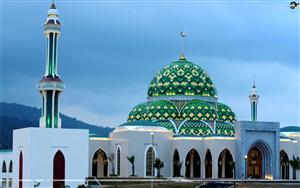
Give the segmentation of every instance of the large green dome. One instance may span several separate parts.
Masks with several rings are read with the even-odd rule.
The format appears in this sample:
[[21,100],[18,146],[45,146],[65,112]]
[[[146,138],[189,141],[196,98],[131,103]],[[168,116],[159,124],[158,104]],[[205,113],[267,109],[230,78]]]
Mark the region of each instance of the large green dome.
[[236,117],[231,108],[224,104],[218,102],[217,93],[212,81],[206,72],[198,66],[188,61],[182,56],[179,61],[174,62],[160,70],[152,81],[148,90],[148,101],[140,104],[134,107],[129,114],[127,127],[132,124],[133,126],[137,125],[141,126],[141,124],[164,127],[173,132],[175,136],[209,136],[213,135],[218,136],[234,136],[235,132],[234,127],[234,122],[236,121]]
[[174,62],[168,65],[158,72],[158,73],[151,82],[148,91],[148,97],[167,96],[191,96],[212,97],[217,97],[217,93],[213,83],[211,79],[207,73],[200,67],[188,61],[182,56],[179,61]]

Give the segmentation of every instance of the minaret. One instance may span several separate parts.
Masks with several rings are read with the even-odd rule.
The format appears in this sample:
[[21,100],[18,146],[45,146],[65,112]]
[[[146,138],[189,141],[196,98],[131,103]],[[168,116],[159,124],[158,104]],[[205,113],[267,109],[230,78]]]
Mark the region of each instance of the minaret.
[[252,86],[251,92],[249,97],[251,105],[251,121],[257,121],[257,106],[259,98],[259,96],[258,96],[256,88],[255,83],[253,83],[253,88]]
[[43,105],[42,106],[42,114],[40,120],[40,127],[51,128],[61,128],[61,120],[59,116],[59,108],[58,106],[60,93],[64,90],[64,86],[62,80],[60,80],[57,69],[57,52],[58,40],[60,33],[61,23],[59,19],[59,14],[55,6],[54,1],[50,7],[48,11],[48,15],[44,24],[44,33],[47,40],[47,46],[46,61],[45,74],[38,84],[38,89],[42,96]]

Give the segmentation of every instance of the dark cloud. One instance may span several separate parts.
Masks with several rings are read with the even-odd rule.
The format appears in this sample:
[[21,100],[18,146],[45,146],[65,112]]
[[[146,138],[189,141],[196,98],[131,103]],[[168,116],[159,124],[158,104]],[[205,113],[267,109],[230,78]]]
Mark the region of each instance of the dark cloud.
[[[289,112],[289,116],[278,116],[278,107],[294,109],[299,103],[296,90],[288,89],[292,87],[299,87],[299,80],[295,77],[284,76],[292,73],[299,76],[299,17],[296,11],[291,11],[286,3],[279,2],[265,3],[229,3],[181,3],[115,3],[76,3],[58,2],[57,6],[60,12],[63,25],[62,33],[59,43],[59,72],[67,86],[62,98],[62,110],[81,119],[94,123],[115,126],[126,120],[126,115],[133,106],[146,99],[147,87],[156,72],[165,65],[179,58],[180,50],[180,45],[178,33],[183,30],[187,31],[185,46],[186,56],[192,61],[207,69],[216,82],[221,100],[228,102],[236,109],[238,115],[244,119],[248,116],[248,101],[247,97],[250,87],[253,74],[259,74],[259,81],[264,80],[263,90],[266,98],[276,98],[275,103],[265,102],[268,107],[262,117],[272,121],[274,116],[274,120],[294,124],[299,123],[299,114],[294,111]],[[36,89],[36,84],[44,73],[45,59],[45,42],[42,25],[45,19],[49,3],[23,3],[3,2],[3,71],[4,75],[3,86],[3,100],[31,105],[40,106],[40,99]],[[276,72],[275,79],[280,89],[276,88],[268,72],[279,68],[283,69]],[[286,103],[276,100],[283,96],[293,97],[294,103]],[[292,82],[295,86],[289,86],[287,81]]]

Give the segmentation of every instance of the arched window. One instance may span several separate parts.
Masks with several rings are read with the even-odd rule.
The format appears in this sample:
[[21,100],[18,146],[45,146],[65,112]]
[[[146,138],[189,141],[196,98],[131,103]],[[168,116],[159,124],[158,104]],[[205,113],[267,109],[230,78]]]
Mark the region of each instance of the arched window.
[[218,178],[233,178],[234,171],[235,167],[235,162],[234,164],[233,158],[230,151],[228,149],[224,149],[220,154],[218,160]]
[[185,164],[186,169],[185,173],[185,177],[198,178],[199,178],[201,174],[200,175],[201,169],[201,163],[200,156],[196,149],[191,149],[188,153],[186,157]]
[[180,175],[180,171],[182,163],[181,164],[179,154],[177,149],[175,149],[173,156],[173,177],[179,177]]
[[205,156],[205,178],[212,178],[212,158],[210,150],[208,149]]
[[63,154],[60,150],[58,151],[57,151],[54,157],[53,162],[53,188],[59,188],[64,187],[65,183],[64,178],[65,180],[65,159]]
[[106,177],[108,174],[108,163],[107,159],[108,159],[106,154],[102,149],[98,149],[94,154],[93,156],[92,167],[92,176],[99,177]]
[[22,188],[23,186],[23,157],[22,152],[21,150],[19,157],[19,188]]
[[156,155],[155,151],[151,145],[147,150],[146,153],[145,160],[146,164],[145,171],[146,169],[145,176],[154,176],[155,174],[155,168],[154,170],[153,165]]
[[121,166],[121,149],[119,144],[117,147],[116,157],[117,155],[116,159],[117,169],[117,175],[120,176]]
[[13,169],[13,164],[12,159],[9,164],[9,173],[12,173]]
[[2,166],[2,173],[6,173],[7,171],[6,163],[7,162],[3,161]]
[[289,179],[289,158],[287,154],[284,150],[281,150],[280,153],[280,157],[281,173],[281,178],[284,179]]

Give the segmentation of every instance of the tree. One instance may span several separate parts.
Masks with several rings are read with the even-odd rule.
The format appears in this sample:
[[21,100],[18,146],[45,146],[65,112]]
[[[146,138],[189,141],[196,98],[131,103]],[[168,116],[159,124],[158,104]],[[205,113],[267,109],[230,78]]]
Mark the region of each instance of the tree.
[[296,158],[293,154],[293,160],[290,160],[289,162],[291,165],[293,169],[293,178],[296,179],[296,171],[299,170],[300,170],[300,160],[299,156],[297,157]]
[[293,160],[290,160],[289,162],[294,169],[299,170],[300,170],[300,160],[299,156],[297,157],[293,156]]
[[128,161],[131,163],[132,167],[132,172],[131,176],[135,176],[135,166],[134,162],[135,160],[135,156],[133,155],[129,156],[127,156]]
[[112,153],[108,156],[108,160],[111,162],[112,166],[112,175],[115,176],[115,169],[114,160],[115,156],[114,153]]
[[181,172],[181,170],[183,162],[181,161],[175,161],[174,163],[174,167],[176,174],[175,172],[174,177],[182,177]]
[[158,177],[162,176],[160,174],[161,167],[162,169],[164,167],[164,163],[159,159],[161,158],[156,158],[154,162],[153,167],[157,169],[157,177]]

